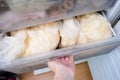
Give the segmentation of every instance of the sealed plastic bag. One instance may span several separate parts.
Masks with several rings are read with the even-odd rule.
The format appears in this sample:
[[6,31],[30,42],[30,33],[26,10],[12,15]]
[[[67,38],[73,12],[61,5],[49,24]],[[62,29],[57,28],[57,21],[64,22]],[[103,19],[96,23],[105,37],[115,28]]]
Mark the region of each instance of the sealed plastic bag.
[[69,46],[74,45],[77,43],[79,32],[79,26],[75,19],[71,18],[63,20],[63,24],[64,25],[60,26],[60,32],[61,40],[60,47],[65,47]]
[[8,36],[4,37],[0,42],[0,60],[1,58],[0,63],[9,63],[13,60],[20,57],[21,54],[23,54],[26,46],[25,42],[26,36],[26,30],[19,30],[21,31],[17,31],[11,32],[11,36],[10,37]]
[[11,36],[14,37],[15,37],[25,42],[25,41],[27,37],[27,29],[23,29],[23,30],[14,31],[10,32]]
[[[19,55],[19,57],[32,56],[30,55],[40,54],[41,52],[45,52],[56,49],[56,48],[58,45],[60,38],[58,27],[59,27],[59,22],[52,22],[50,23],[43,24],[35,26],[34,26],[30,28],[25,29],[11,32],[11,36],[17,37],[18,39],[24,41],[24,42],[26,46],[24,49],[24,52]],[[44,55],[43,53],[42,55]]]
[[21,29],[23,30],[19,30],[10,32],[12,37],[14,37],[23,42],[25,46],[23,51],[20,53],[18,57],[20,58],[24,53],[25,55],[25,49],[26,51],[27,44],[26,40],[28,35],[27,36],[27,31],[29,30],[26,29]]
[[91,42],[97,41],[112,37],[112,33],[110,27],[111,26],[109,22],[110,21],[108,21],[101,15],[97,13],[91,13],[87,14],[77,17],[77,19],[80,24],[80,31],[79,35],[78,44],[81,44]]
[[[26,49],[25,54],[22,55],[22,57],[28,56],[36,54],[40,54],[41,52],[45,52],[56,49],[56,48],[58,45],[60,39],[59,32],[58,28],[59,24],[58,22],[51,22],[53,23],[49,23],[36,26],[33,27],[28,29],[27,34],[26,45],[27,45]],[[42,55],[44,55],[43,53]]]
[[0,42],[0,63],[9,63],[13,60],[19,57],[19,55],[23,52],[24,52],[25,45],[24,41],[16,37],[4,37]]

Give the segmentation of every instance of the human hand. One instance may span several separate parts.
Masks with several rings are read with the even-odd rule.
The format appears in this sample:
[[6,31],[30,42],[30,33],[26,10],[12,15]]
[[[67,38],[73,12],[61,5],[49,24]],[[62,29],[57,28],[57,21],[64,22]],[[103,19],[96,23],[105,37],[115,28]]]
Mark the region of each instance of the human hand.
[[55,58],[48,62],[48,65],[50,69],[54,72],[55,72],[55,79],[53,80],[74,80],[75,70],[75,66],[73,56],[66,56],[68,57],[56,58]]

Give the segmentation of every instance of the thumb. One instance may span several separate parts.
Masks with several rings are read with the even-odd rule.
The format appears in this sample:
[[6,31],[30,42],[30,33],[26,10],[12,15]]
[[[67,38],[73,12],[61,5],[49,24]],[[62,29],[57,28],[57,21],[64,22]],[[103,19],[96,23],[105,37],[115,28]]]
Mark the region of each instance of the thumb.
[[56,70],[56,62],[54,61],[48,61],[48,65],[49,69],[53,71],[54,73]]

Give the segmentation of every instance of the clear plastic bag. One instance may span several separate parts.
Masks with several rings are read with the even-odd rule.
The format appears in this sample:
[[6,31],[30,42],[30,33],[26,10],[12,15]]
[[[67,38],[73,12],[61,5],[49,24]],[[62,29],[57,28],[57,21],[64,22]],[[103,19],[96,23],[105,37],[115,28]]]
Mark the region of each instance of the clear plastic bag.
[[91,13],[87,14],[77,17],[77,19],[80,24],[80,31],[79,35],[78,44],[82,44],[92,42],[101,40],[106,39],[112,37],[112,32],[110,26],[111,26],[109,21],[104,18],[103,16],[98,13]]
[[61,24],[60,28],[58,29],[60,30],[61,42],[59,46],[60,46],[60,48],[71,46],[76,44],[78,39],[80,29],[80,25],[78,23],[76,19],[72,18],[67,18],[69,19],[64,19],[62,23]]
[[[41,52],[45,52],[56,49],[56,48],[58,45],[60,38],[58,27],[59,27],[59,22],[53,22],[44,24],[41,25],[33,26],[30,28],[25,29],[11,32],[12,36],[13,36],[13,35],[18,37],[19,39],[19,36],[23,36],[25,38],[20,38],[25,41],[26,47],[24,53],[21,54],[20,57],[24,57],[33,55],[37,54],[41,54]],[[43,53],[42,55],[44,55]]]
[[19,58],[20,55],[23,54],[26,46],[25,42],[26,34],[26,30],[27,29],[16,32],[14,32],[13,31],[12,36],[5,36],[0,42],[0,46],[1,44],[0,49],[0,60],[1,58],[0,63],[9,63],[13,60]]
[[40,54],[42,52],[48,52],[48,51],[56,49],[58,45],[60,38],[58,29],[59,25],[59,23],[57,22],[53,22],[51,23],[43,24],[36,27],[30,28],[28,31],[28,42],[27,40],[28,43],[25,54],[23,55],[24,57],[27,56],[38,54]]
[[7,63],[8,64],[9,63],[15,59],[19,57],[19,56],[24,50],[25,46],[24,41],[23,41],[16,37],[4,37],[0,42],[0,60],[1,58],[0,62],[1,64],[4,63],[2,64]]

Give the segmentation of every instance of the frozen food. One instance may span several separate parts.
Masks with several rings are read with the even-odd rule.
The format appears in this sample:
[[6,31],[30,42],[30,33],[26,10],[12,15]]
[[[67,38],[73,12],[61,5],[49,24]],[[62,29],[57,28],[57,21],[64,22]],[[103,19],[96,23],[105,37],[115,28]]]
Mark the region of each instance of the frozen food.
[[17,58],[19,58],[20,54],[22,54],[24,51],[26,44],[25,46],[24,39],[21,39],[17,37],[4,37],[0,42],[0,60],[1,58],[0,63],[8,63],[8,64],[13,60]]
[[23,53],[21,57],[29,56],[31,55],[40,54],[41,52],[45,52],[56,49],[57,45],[58,47],[59,39],[60,39],[59,32],[58,28],[59,24],[58,22],[51,22],[53,23],[49,23],[36,26],[29,28],[28,28],[27,32],[26,45],[26,49],[24,55]]
[[70,45],[75,45],[77,43],[79,32],[79,28],[80,28],[75,20],[76,19],[70,18],[68,19],[64,19],[63,22],[62,26],[60,26],[60,31],[61,41],[60,45],[61,49],[63,47],[72,46]]
[[101,40],[112,37],[112,33],[110,27],[111,26],[108,20],[103,17],[103,16],[98,13],[88,13],[90,14],[81,15],[83,16],[78,16],[77,19],[80,24],[80,31],[79,35],[78,44],[82,44],[96,41]]

